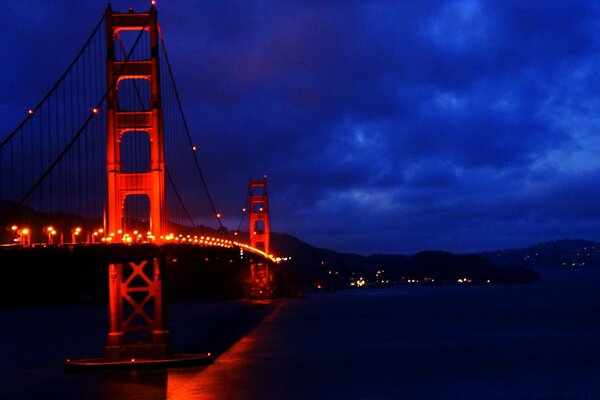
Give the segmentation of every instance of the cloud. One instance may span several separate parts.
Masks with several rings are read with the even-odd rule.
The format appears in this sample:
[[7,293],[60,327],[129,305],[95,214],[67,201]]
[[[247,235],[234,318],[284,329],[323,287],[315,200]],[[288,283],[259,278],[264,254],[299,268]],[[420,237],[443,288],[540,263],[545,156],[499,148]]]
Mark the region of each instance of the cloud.
[[[463,251],[522,245],[556,236],[600,237],[600,226],[597,220],[595,178],[599,171],[598,106],[599,7],[593,2],[533,1],[488,2],[472,0],[414,2],[381,1],[212,1],[201,3],[181,0],[159,3],[159,17],[184,106],[209,186],[224,215],[236,215],[245,194],[248,177],[268,174],[274,229],[294,234],[319,246],[359,252],[412,252],[427,248]],[[6,56],[0,63],[0,89],[14,96],[0,100],[3,131],[7,131],[17,111],[25,109],[49,86],[84,40],[64,27],[88,33],[103,10],[65,0],[52,5],[11,3],[0,37],[0,47]],[[112,8],[125,9],[129,6],[118,0]],[[145,9],[146,1],[133,6]]]

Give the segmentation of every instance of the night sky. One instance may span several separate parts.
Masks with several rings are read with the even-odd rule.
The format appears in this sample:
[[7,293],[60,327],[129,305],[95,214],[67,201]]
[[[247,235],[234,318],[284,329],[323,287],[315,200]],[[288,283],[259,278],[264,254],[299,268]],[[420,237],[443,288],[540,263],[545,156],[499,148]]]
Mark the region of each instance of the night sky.
[[[272,229],[296,236],[316,246],[357,253],[412,253],[427,249],[463,252],[526,246],[540,241],[567,238],[600,239],[600,21],[600,7],[592,1],[349,1],[226,1],[158,0],[157,9],[166,44],[209,187],[228,227],[236,228],[249,177],[268,175]],[[104,12],[106,3],[76,0],[46,1],[2,2],[3,15],[0,30],[0,137],[4,137],[40,98],[64,70]],[[114,10],[147,10],[150,1],[112,1]]]

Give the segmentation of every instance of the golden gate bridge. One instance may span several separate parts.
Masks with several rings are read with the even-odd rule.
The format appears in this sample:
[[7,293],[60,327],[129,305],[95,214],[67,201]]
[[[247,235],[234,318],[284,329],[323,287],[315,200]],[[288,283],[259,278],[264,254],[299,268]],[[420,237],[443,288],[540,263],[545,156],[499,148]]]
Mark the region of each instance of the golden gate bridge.
[[[65,245],[90,258],[101,256],[106,260],[109,291],[110,326],[103,359],[67,361],[68,368],[174,363],[207,360],[208,356],[176,355],[172,353],[163,298],[165,270],[168,262],[183,252],[200,260],[218,254],[224,263],[242,259],[250,274],[250,294],[255,297],[269,297],[274,285],[271,269],[278,260],[270,251],[270,226],[266,176],[260,179],[250,179],[246,200],[237,230],[229,232],[224,226],[209,190],[183,109],[153,2],[148,12],[115,12],[109,6],[71,63],[43,98],[28,111],[18,126],[0,141],[0,224],[6,228],[1,249],[4,259],[15,259],[32,251],[41,252]],[[239,230],[247,213],[249,221],[248,241],[243,240]],[[205,228],[212,222],[217,224],[215,229]]]

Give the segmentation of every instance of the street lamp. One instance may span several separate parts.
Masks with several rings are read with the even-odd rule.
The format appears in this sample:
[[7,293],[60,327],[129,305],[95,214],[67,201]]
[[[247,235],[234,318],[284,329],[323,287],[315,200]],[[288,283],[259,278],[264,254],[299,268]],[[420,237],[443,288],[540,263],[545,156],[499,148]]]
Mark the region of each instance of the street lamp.
[[20,228],[16,225],[13,225],[9,227],[8,226],[7,230],[12,233],[16,235],[16,236],[13,240],[14,243],[17,243],[23,246],[29,246],[30,244],[30,232],[29,228],[25,227]]
[[76,242],[77,237],[81,234],[82,228],[80,227],[75,227],[71,229],[72,243],[74,243],[74,245],[77,241]]
[[[11,232],[16,235],[18,235],[18,227],[17,225],[13,225],[8,227],[7,226],[7,231],[10,232]],[[19,237],[17,237],[13,239],[14,244],[15,243],[19,241]]]
[[27,247],[31,245],[30,231],[29,228],[25,227],[18,230],[20,244]]
[[104,238],[102,234],[104,233],[104,232],[103,228],[100,228],[93,232],[92,237],[92,243],[95,243],[97,239],[102,235],[101,240],[104,241]]
[[53,244],[53,238],[57,233],[57,232],[53,226],[48,226],[43,229],[44,233],[48,236],[48,244]]

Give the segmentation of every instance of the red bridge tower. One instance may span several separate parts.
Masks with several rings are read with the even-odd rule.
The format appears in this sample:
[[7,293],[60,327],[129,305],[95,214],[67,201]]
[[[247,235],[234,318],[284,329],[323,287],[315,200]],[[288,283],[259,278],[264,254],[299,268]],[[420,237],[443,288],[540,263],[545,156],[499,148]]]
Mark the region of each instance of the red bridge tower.
[[[107,152],[108,198],[107,229],[110,234],[125,230],[125,198],[130,195],[144,195],[148,197],[150,206],[150,232],[158,239],[163,232],[166,223],[164,138],[159,76],[159,36],[156,10],[153,5],[147,13],[115,13],[109,7],[106,12],[107,46]],[[169,332],[167,328],[165,307],[162,297],[164,282],[166,258],[158,253],[119,264],[109,265],[110,329],[104,357],[109,361],[120,361],[130,359],[165,359],[171,354]],[[143,172],[122,172],[121,142],[124,135],[134,131],[147,132],[150,143],[150,170]],[[127,80],[145,80],[149,82],[151,97],[149,110],[133,111],[122,110],[119,105],[118,86]],[[134,47],[144,33],[149,33],[150,51],[147,59],[130,59],[118,60],[115,56],[115,41],[120,40],[121,31],[133,31],[139,35]],[[131,54],[133,49],[123,49]]]
[[[250,209],[249,226],[250,245],[258,249],[264,251],[268,256],[270,253],[270,230],[269,211],[267,189],[267,178],[265,174],[264,179],[250,179],[249,188]],[[271,276],[268,262],[251,263],[251,297],[266,297],[270,296],[272,291]]]
[[[107,97],[107,160],[108,188],[107,233],[117,233],[119,229],[124,231],[125,219],[124,211],[126,198],[130,195],[144,195],[148,197],[150,208],[150,231],[158,239],[165,229],[166,217],[165,188],[165,172],[163,118],[160,92],[159,69],[159,36],[156,10],[153,6],[148,13],[114,13],[108,8],[106,15],[107,41],[107,81],[109,90]],[[127,173],[122,171],[121,144],[123,136],[134,131],[147,133],[150,144],[150,167],[148,171]],[[149,58],[144,60],[117,60],[115,56],[115,41],[121,31],[149,32],[150,50]],[[127,80],[145,80],[149,83],[151,95],[150,109],[139,111],[126,111],[119,108],[118,93],[120,84]]]

